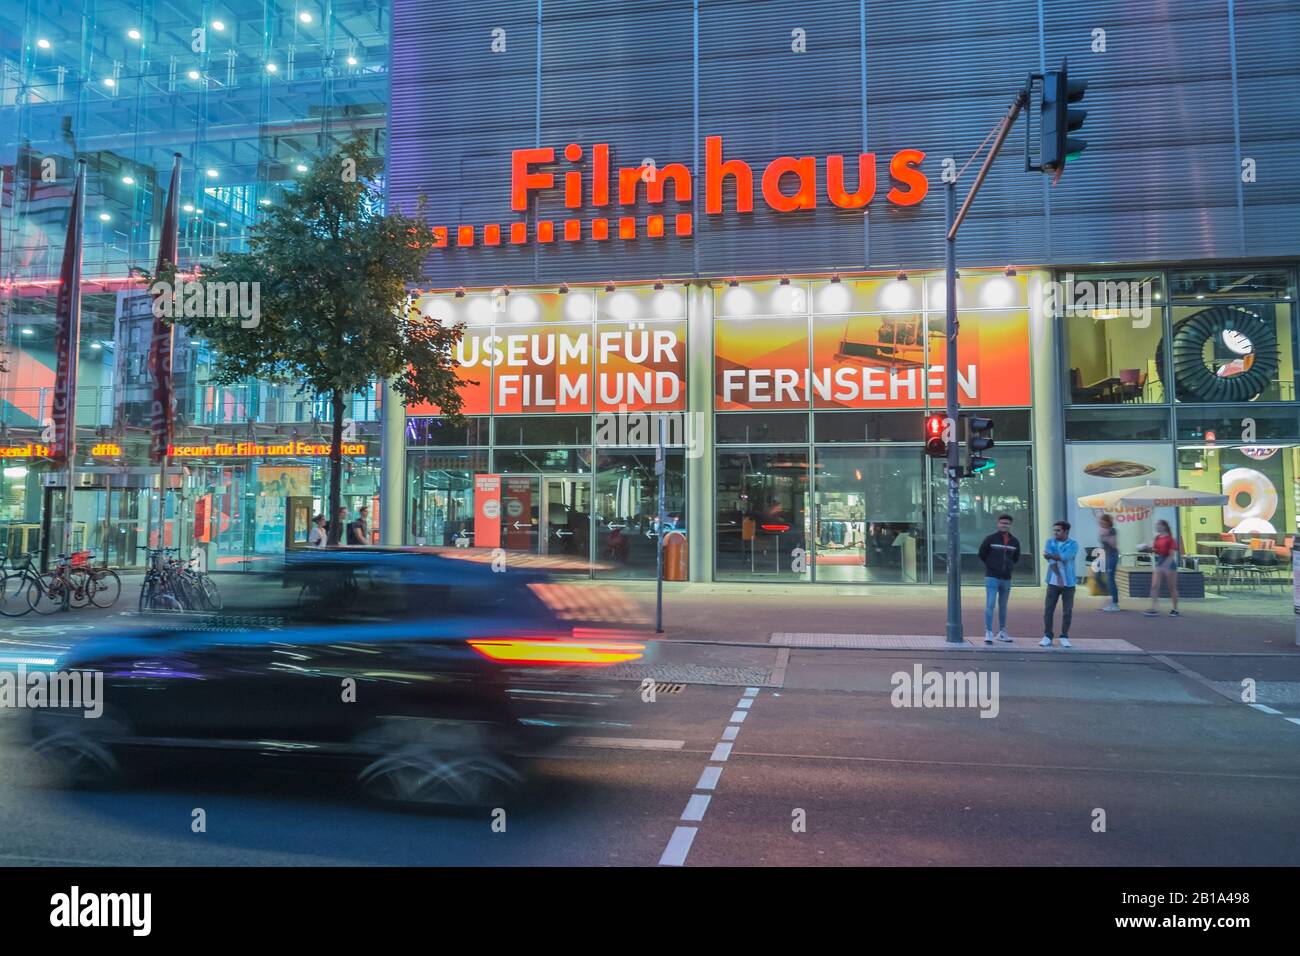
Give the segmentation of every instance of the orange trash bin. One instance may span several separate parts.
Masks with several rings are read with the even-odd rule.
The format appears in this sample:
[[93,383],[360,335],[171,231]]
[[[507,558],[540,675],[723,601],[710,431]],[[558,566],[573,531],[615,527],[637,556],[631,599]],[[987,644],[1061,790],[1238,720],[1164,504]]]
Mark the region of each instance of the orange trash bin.
[[664,539],[664,579],[668,581],[688,581],[688,553],[685,533],[679,531],[672,531]]

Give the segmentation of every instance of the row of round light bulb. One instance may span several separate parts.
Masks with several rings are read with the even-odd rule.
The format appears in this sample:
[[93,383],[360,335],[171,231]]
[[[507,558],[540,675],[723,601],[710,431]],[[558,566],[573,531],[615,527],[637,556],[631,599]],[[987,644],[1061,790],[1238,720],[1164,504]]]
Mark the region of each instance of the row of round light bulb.
[[[885,284],[879,292],[879,306],[885,311],[894,312],[916,311],[920,309],[920,288],[909,280],[904,272],[895,279]],[[985,280],[980,286],[980,303],[984,308],[999,309],[1012,307],[1018,298],[1014,282],[1008,276],[994,276]],[[816,311],[820,313],[844,313],[852,311],[853,297],[848,287],[836,277],[816,292]],[[728,316],[743,316],[755,314],[758,300],[753,289],[732,281],[724,294],[721,314]],[[783,313],[800,314],[807,312],[807,297],[803,286],[791,286],[786,279],[777,292],[777,309]],[[942,309],[946,302],[946,284],[941,277],[929,281],[930,309]]]
[[[526,292],[514,292],[504,288],[490,294],[473,294],[465,304],[465,319],[476,324],[486,324],[503,312],[511,322],[526,323],[537,320],[541,310],[538,300]],[[685,315],[685,298],[679,290],[657,287],[651,299],[651,316],[642,315],[643,298],[627,290],[617,290],[608,296],[603,309],[611,319],[625,321],[648,317],[665,319],[680,318]],[[595,313],[594,293],[590,290],[568,291],[565,299],[564,314],[567,321],[582,322],[591,320]],[[453,299],[443,296],[428,298],[421,310],[429,318],[443,322],[450,322],[456,319]],[[454,298],[462,298],[465,294],[459,291]]]

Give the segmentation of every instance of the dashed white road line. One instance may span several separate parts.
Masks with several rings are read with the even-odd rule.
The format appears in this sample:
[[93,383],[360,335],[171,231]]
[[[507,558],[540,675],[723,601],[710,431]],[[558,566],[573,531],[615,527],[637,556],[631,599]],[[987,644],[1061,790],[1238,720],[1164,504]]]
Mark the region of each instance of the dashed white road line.
[[[738,701],[727,725],[722,731],[721,739],[715,746],[709,759],[712,765],[704,769],[694,789],[698,791],[713,791],[717,787],[723,768],[717,764],[725,763],[729,758],[735,741],[759,691],[758,687],[749,687]],[[658,862],[662,866],[683,866],[699,827],[692,826],[676,826]],[[702,821],[712,798],[710,793],[692,793],[679,820],[690,823],[698,823]]]
[[688,853],[698,828],[678,826],[674,831],[659,861],[660,866],[680,866],[684,864]]
[[1253,703],[1248,705],[1252,708],[1264,713],[1272,715],[1281,715],[1282,712],[1265,705],[1257,703]]
[[682,821],[694,822],[698,822],[702,820],[711,799],[710,795],[693,794],[689,800],[688,803],[681,816]]

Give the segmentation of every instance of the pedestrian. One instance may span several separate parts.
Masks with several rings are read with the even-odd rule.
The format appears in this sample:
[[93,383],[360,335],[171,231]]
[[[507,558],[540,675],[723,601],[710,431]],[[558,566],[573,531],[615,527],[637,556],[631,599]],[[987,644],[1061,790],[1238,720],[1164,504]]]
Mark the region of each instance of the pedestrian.
[[1006,632],[1006,621],[1012,574],[1020,556],[1020,543],[1011,533],[1013,518],[1006,513],[997,518],[997,530],[986,537],[979,547],[978,555],[985,567],[986,602],[985,613],[985,645],[993,644],[992,622],[995,602],[998,608],[999,628],[997,636],[998,641],[1009,643],[1014,640]]
[[1119,557],[1117,532],[1114,526],[1114,518],[1109,514],[1102,514],[1098,520],[1099,527],[1098,538],[1103,554],[1104,569],[1111,600],[1110,604],[1102,607],[1103,611],[1111,612],[1120,611],[1116,573]]
[[320,548],[325,547],[328,539],[327,524],[324,514],[316,514],[312,520],[312,527],[309,535],[308,542],[309,547]]
[[357,517],[348,527],[348,543],[352,545],[369,545],[369,535],[366,522],[369,508],[364,503],[358,508]]
[[340,507],[337,511],[333,521],[328,526],[327,546],[337,546],[346,543],[344,538],[348,512],[345,507]]
[[1177,575],[1180,553],[1178,542],[1173,536],[1168,522],[1160,519],[1156,523],[1156,536],[1151,546],[1143,549],[1152,551],[1154,560],[1151,589],[1151,607],[1143,613],[1148,616],[1158,616],[1158,600],[1162,581],[1166,584],[1171,598],[1172,606],[1170,616],[1179,617]]
[[1053,643],[1053,624],[1056,605],[1060,601],[1062,609],[1060,637],[1062,648],[1073,647],[1068,637],[1076,586],[1076,576],[1075,563],[1078,552],[1078,542],[1069,538],[1070,524],[1065,521],[1058,521],[1053,526],[1053,535],[1046,543],[1043,556],[1047,563],[1046,579],[1047,589],[1044,613],[1044,635],[1039,646],[1051,647]]

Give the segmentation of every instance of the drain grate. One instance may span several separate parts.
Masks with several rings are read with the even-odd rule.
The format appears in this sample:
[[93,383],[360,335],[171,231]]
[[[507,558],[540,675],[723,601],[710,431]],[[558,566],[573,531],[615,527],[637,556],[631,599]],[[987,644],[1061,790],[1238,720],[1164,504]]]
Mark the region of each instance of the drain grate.
[[655,690],[656,694],[677,694],[683,692],[686,686],[686,683],[673,683],[659,681],[655,683]]

